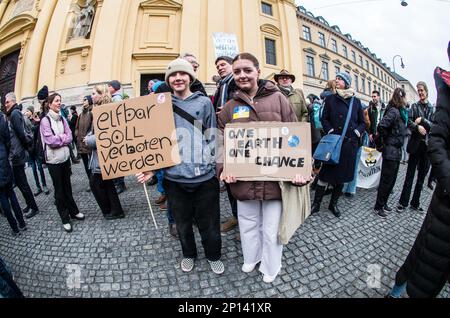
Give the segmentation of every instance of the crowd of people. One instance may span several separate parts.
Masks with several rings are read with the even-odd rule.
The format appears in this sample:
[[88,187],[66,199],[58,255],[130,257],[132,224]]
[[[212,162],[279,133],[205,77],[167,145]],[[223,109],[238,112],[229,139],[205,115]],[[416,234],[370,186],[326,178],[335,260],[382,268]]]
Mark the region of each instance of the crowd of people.
[[[446,246],[434,248],[433,242],[427,239],[427,232],[435,230],[443,235],[448,246],[450,197],[449,118],[449,76],[444,70],[436,70],[439,95],[437,113],[428,99],[428,86],[423,81],[417,84],[419,100],[409,106],[404,89],[396,88],[387,106],[380,101],[380,92],[374,91],[369,105],[364,105],[353,90],[351,76],[346,72],[338,73],[335,80],[329,82],[320,97],[310,94],[305,98],[303,91],[292,86],[297,78],[286,69],[275,75],[274,82],[262,79],[259,61],[251,53],[242,53],[233,58],[225,56],[216,59],[217,89],[214,96],[207,96],[204,86],[197,78],[198,62],[193,54],[185,54],[168,65],[164,81],[151,80],[148,86],[149,94],[171,92],[177,130],[190,131],[192,139],[179,138],[179,142],[192,151],[180,152],[182,164],[166,169],[139,173],[136,177],[139,183],[156,185],[161,195],[155,203],[166,209],[170,234],[179,240],[183,257],[180,265],[183,272],[192,272],[198,254],[194,236],[194,224],[198,228],[206,257],[214,273],[221,274],[226,269],[221,260],[221,234],[238,226],[244,261],[241,271],[251,273],[258,264],[265,283],[273,283],[281,269],[283,246],[277,237],[283,209],[281,189],[278,182],[256,181],[238,181],[234,175],[224,175],[222,165],[215,161],[217,133],[224,130],[227,124],[253,122],[310,122],[313,155],[325,135],[342,135],[339,164],[332,164],[315,160],[312,176],[292,175],[292,186],[309,187],[315,191],[310,214],[320,213],[324,195],[332,194],[328,208],[337,219],[344,213],[338,205],[341,195],[354,196],[356,192],[357,169],[362,145],[376,148],[382,153],[383,161],[380,182],[373,212],[384,219],[395,210],[400,214],[409,208],[421,212],[426,211],[420,200],[425,178],[434,164],[428,185],[432,188],[435,179],[437,187],[427,218],[412,252],[397,276],[395,296],[407,286],[412,295],[435,295],[436,289],[421,290],[417,285],[426,276],[414,277],[417,262],[429,265],[439,252],[443,258],[433,266],[436,282],[442,283],[448,278],[450,259]],[[40,210],[33,197],[42,193],[49,194],[43,166],[47,167],[53,184],[55,203],[65,231],[73,232],[72,220],[82,221],[86,218],[73,198],[71,183],[71,163],[83,162],[91,191],[106,220],[125,218],[119,194],[126,190],[124,179],[103,180],[98,160],[92,108],[122,100],[121,82],[114,80],[107,84],[94,86],[91,94],[84,97],[80,115],[74,107],[69,115],[58,93],[49,94],[46,86],[37,94],[42,107],[38,115],[32,109],[22,110],[13,92],[6,95],[5,115],[0,116],[0,195],[2,208],[15,236],[28,229],[24,220],[36,216]],[[399,203],[393,208],[387,203],[395,185],[401,162],[408,165]],[[232,216],[220,224],[220,192],[227,190]],[[25,165],[30,161],[36,185],[34,196],[25,175]],[[14,191],[16,185],[22,194],[27,207],[22,211]],[[430,259],[415,250],[423,248],[430,252]],[[418,175],[412,198],[411,194],[416,169]],[[201,122],[202,128],[192,125],[193,120]],[[246,111],[237,113],[236,107],[244,107]]]

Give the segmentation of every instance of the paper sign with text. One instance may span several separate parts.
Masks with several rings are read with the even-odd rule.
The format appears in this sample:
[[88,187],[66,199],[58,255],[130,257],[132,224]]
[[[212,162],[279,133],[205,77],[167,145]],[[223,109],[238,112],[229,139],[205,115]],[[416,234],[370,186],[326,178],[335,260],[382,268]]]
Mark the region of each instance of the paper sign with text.
[[231,175],[242,181],[291,181],[297,173],[306,177],[310,176],[312,171],[311,140],[310,124],[306,123],[250,122],[252,123],[240,123],[230,124],[226,126],[224,134],[225,141],[224,170],[224,175]]
[[125,100],[121,102],[104,105],[93,108],[94,125],[99,161],[103,179],[107,180],[136,174],[136,173],[156,170],[177,165],[180,161],[173,114],[171,95],[167,93],[165,94],[153,95]]

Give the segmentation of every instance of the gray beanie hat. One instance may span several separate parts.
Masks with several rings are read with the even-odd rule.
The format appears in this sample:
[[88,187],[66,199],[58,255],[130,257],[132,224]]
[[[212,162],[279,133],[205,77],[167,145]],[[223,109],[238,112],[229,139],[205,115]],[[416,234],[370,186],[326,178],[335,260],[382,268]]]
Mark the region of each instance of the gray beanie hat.
[[196,77],[196,75],[192,66],[189,62],[183,59],[177,59],[173,61],[167,66],[165,77],[165,80],[168,85],[170,85],[169,84],[168,80],[171,75],[177,72],[183,72],[189,75],[191,79],[191,84],[195,81]]

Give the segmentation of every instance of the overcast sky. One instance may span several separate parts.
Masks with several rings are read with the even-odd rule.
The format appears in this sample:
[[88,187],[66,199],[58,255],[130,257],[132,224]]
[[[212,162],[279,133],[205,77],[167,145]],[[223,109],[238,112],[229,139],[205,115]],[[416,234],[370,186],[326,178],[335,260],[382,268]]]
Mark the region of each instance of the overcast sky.
[[406,66],[405,70],[400,67],[400,59],[396,57],[396,72],[407,79],[414,85],[421,80],[425,81],[430,89],[430,101],[433,103],[437,102],[433,76],[433,71],[437,65],[445,69],[450,69],[447,54],[447,46],[450,39],[450,0],[406,0],[409,5],[406,7],[400,6],[401,0],[371,0],[361,1],[339,0],[296,0],[297,5],[302,5],[316,16],[323,16],[332,25],[338,25],[343,33],[350,33],[353,39],[358,40],[380,58],[393,70],[392,63],[393,57],[398,54],[402,56]]

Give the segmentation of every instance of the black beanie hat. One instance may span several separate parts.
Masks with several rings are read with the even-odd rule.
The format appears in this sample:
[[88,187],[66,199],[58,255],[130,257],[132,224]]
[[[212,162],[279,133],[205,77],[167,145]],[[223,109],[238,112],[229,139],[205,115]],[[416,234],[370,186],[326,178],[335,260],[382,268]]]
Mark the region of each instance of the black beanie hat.
[[38,100],[46,100],[48,98],[49,94],[48,88],[47,86],[43,86],[43,88],[38,92],[37,96]]
[[88,95],[84,97],[86,98],[85,99],[88,101],[90,107],[91,106],[93,105],[93,101],[92,96]]

